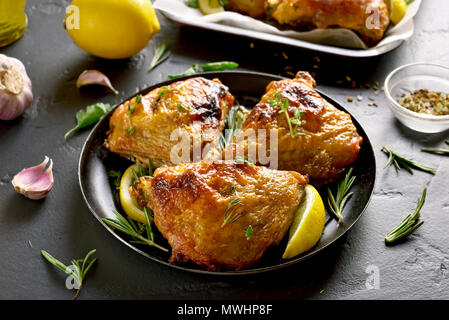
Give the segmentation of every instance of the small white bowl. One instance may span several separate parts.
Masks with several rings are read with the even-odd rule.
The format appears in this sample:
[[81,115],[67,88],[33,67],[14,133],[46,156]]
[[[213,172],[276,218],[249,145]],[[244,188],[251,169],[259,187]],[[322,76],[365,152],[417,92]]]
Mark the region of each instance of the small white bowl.
[[426,89],[430,91],[449,93],[449,68],[440,65],[421,63],[416,63],[403,66],[396,69],[389,74],[385,81],[384,87],[389,107],[399,121],[406,126],[416,131],[428,133],[437,133],[449,129],[449,115],[440,116],[417,113],[402,107],[397,101],[403,94],[410,93],[420,89]]

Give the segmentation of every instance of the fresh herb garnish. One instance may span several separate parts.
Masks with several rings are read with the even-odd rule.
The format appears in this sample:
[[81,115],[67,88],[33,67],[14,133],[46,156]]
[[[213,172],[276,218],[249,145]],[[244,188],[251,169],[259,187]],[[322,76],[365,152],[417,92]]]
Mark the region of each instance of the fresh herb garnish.
[[187,111],[187,112],[191,112],[191,108],[189,107],[184,106],[182,103],[178,103],[177,106],[179,110],[183,109]]
[[228,203],[228,207],[224,215],[224,220],[221,226],[222,227],[223,227],[227,224],[233,223],[246,214],[246,212],[239,213],[235,210],[236,206],[242,205],[241,204],[240,200],[241,199],[238,198],[234,199]]
[[97,103],[87,107],[84,109],[78,111],[76,115],[77,126],[66,133],[64,137],[66,139],[73,133],[78,130],[82,129],[96,123],[104,117],[112,108],[110,104]]
[[231,183],[230,185],[229,194],[232,195],[235,193],[235,184]]
[[252,165],[254,166],[254,163],[246,158],[245,156],[241,157],[243,156],[237,156],[235,160],[236,163]]
[[121,179],[122,175],[121,171],[110,170],[109,172],[108,170],[108,175],[109,177],[114,178],[114,182],[113,182],[117,190],[121,189],[120,188]]
[[[136,130],[136,126],[134,126],[130,127],[130,128],[126,130],[126,132],[128,135],[132,135]],[[132,125],[130,121],[129,122],[130,126]]]
[[74,301],[78,296],[83,285],[83,281],[87,273],[91,268],[97,259],[95,258],[89,261],[89,259],[96,251],[96,249],[89,251],[84,259],[71,260],[71,262],[74,268],[68,267],[60,261],[56,259],[47,252],[45,250],[41,250],[41,254],[46,260],[59,269],[69,275],[72,276],[76,284],[75,288],[77,289],[76,293],[73,299]]
[[164,95],[174,90],[172,89],[171,89],[167,86],[163,86],[159,92],[158,93],[158,97],[154,103],[153,103],[152,107],[154,110],[157,106],[157,105]]
[[218,0],[219,5],[223,7],[227,5],[229,2],[229,0]]
[[413,174],[413,170],[411,169],[415,169],[423,171],[429,173],[434,174],[436,173],[436,169],[429,167],[417,164],[416,163],[401,156],[384,146],[383,146],[381,150],[386,153],[389,157],[388,161],[385,167],[385,168],[391,165],[395,167],[397,171],[400,171],[402,167],[403,168],[411,174]]
[[131,103],[128,104],[128,119],[129,129],[125,132],[129,135],[133,134],[136,130],[136,126],[132,124],[131,116],[134,112],[137,106],[141,103],[142,99],[142,95],[138,94],[132,107],[131,108]]
[[425,222],[420,220],[420,212],[425,202],[427,190],[427,188],[425,188],[420,199],[418,197],[417,206],[413,213],[408,215],[398,226],[386,235],[385,242],[388,244],[392,244],[396,242],[401,239],[405,238],[421,226]]
[[146,220],[146,224],[134,221],[130,218],[125,219],[122,215],[115,210],[112,210],[116,217],[115,219],[111,218],[102,218],[102,221],[106,223],[110,227],[114,229],[118,230],[126,234],[135,239],[130,241],[132,243],[147,245],[155,247],[163,251],[168,252],[167,249],[159,245],[154,242],[154,235],[152,231],[151,225],[146,207],[143,208],[145,214]]
[[229,145],[234,137],[240,130],[243,123],[246,115],[249,111],[242,106],[234,106],[230,111],[227,116],[226,121],[226,125],[225,136],[222,134],[220,137],[220,145],[222,149]]
[[251,225],[249,225],[245,233],[247,240],[250,240],[253,234],[253,229]]
[[337,193],[334,197],[330,188],[327,189],[328,193],[328,204],[330,210],[337,219],[338,224],[340,224],[343,218],[342,213],[348,199],[352,196],[353,192],[349,192],[356,178],[355,176],[352,176],[353,168],[350,168],[346,174],[343,180],[340,181],[337,186]]
[[142,99],[142,95],[140,94],[139,93],[136,97],[135,101],[132,107],[131,108],[131,103],[128,104],[128,111],[129,115],[133,114],[137,106],[141,103]]
[[[295,109],[293,118],[291,119],[288,111],[289,107],[289,103],[288,99],[282,100],[281,93],[276,93],[273,98],[271,98],[267,101],[274,107],[280,107],[279,115],[280,114],[284,113],[288,124],[290,133],[292,137],[306,135],[303,133],[297,132],[298,126],[303,126],[306,122],[305,120],[301,120],[301,118],[306,112],[298,108]],[[293,123],[294,129],[292,126]]]
[[171,53],[169,50],[167,50],[168,43],[166,41],[160,44],[159,44],[155,47],[154,52],[153,58],[150,64],[148,71],[150,71],[163,62],[168,59]]
[[193,8],[198,9],[199,7],[198,0],[189,0],[185,1],[185,4],[190,7]]
[[190,68],[183,72],[183,73],[175,75],[170,75],[169,74],[168,79],[174,79],[187,76],[193,75],[198,73],[212,71],[216,71],[231,70],[236,68],[239,66],[237,63],[228,61],[223,61],[221,62],[215,62],[201,65],[197,64],[193,64]]
[[422,148],[421,151],[431,153],[442,155],[449,155],[449,140],[446,140],[445,143],[447,145],[441,148]]

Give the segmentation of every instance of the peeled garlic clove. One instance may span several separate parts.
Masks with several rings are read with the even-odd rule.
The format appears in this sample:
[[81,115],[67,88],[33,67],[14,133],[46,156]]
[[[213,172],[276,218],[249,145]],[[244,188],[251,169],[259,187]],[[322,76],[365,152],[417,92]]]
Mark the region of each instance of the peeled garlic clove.
[[[54,184],[53,173],[52,174],[53,161],[46,156],[44,161],[40,164],[36,166],[24,169],[20,172],[13,178],[12,183],[16,191],[31,199],[36,200],[44,198],[51,190]],[[46,170],[47,164],[50,164]]]
[[119,93],[112,85],[108,77],[101,72],[97,70],[84,70],[80,75],[77,80],[76,84],[77,88],[88,85],[102,85],[107,87],[111,89],[115,94]]

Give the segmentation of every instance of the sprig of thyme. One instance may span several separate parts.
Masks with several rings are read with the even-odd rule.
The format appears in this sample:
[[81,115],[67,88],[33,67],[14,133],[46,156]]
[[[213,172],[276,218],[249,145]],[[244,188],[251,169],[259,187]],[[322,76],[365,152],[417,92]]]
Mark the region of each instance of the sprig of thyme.
[[328,204],[330,210],[337,219],[337,223],[340,224],[343,218],[342,213],[348,199],[352,196],[353,192],[349,192],[356,178],[355,176],[352,176],[353,168],[350,168],[346,174],[343,180],[340,181],[337,186],[337,193],[334,197],[330,188],[327,189],[328,193]]
[[44,250],[41,250],[41,254],[46,260],[59,269],[69,275],[72,276],[76,284],[75,288],[77,288],[76,294],[73,298],[74,301],[78,297],[83,284],[83,281],[87,273],[91,268],[97,259],[95,258],[89,261],[90,257],[96,252],[96,248],[88,252],[84,259],[75,259],[71,261],[74,268],[67,267],[67,266]]
[[[282,99],[282,95],[278,92],[274,94],[274,98],[270,98],[268,101],[272,106],[280,108],[279,114],[284,113],[288,124],[290,133],[292,137],[305,135],[306,134],[297,131],[298,127],[306,124],[306,120],[301,120],[301,118],[306,112],[296,107],[293,117],[291,119],[288,111],[289,107],[289,103],[288,99]],[[295,127],[293,129],[292,123]]]
[[386,244],[392,244],[408,236],[422,225],[425,221],[420,221],[420,212],[425,202],[427,190],[427,187],[423,191],[421,198],[418,198],[417,205],[413,213],[408,215],[399,225],[386,235],[385,240]]
[[385,167],[383,168],[386,168],[391,165],[395,167],[397,171],[400,171],[402,167],[403,168],[411,174],[413,174],[413,170],[411,169],[415,169],[423,171],[431,174],[435,174],[436,173],[436,169],[426,166],[420,165],[399,155],[390,149],[386,148],[388,147],[383,146],[381,150],[387,154],[389,156],[388,161]]
[[241,205],[240,198],[236,198],[234,199],[228,203],[228,206],[224,215],[224,220],[221,226],[223,228],[226,224],[230,224],[235,222],[240,218],[246,214],[246,212],[242,212],[240,213],[235,210],[237,206]]
[[141,103],[142,97],[142,95],[138,94],[135,99],[134,105],[133,103],[132,106],[130,102],[128,105],[128,123],[129,127],[126,132],[129,135],[133,134],[136,130],[136,126],[132,124],[131,116],[134,112],[137,106]]

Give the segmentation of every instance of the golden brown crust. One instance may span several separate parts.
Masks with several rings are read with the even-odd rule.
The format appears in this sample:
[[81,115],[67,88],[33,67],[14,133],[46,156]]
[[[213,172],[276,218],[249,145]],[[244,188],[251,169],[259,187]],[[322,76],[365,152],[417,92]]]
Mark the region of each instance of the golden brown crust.
[[227,6],[226,4],[226,9],[229,10],[243,13],[255,18],[260,18],[264,16],[265,14],[265,6],[266,0],[229,0]]
[[[143,96],[140,104],[135,107],[135,98],[125,102],[116,109],[110,119],[110,128],[105,145],[108,150],[130,159],[138,159],[146,163],[148,158],[152,159],[154,165],[173,164],[170,159],[170,152],[172,148],[178,141],[173,141],[169,138],[175,129],[185,130],[186,133],[191,133],[195,130],[202,133],[202,143],[217,144],[220,135],[225,125],[226,116],[234,101],[234,97],[229,93],[228,88],[217,79],[211,80],[200,77],[195,77],[182,81],[175,82],[165,87],[158,88]],[[126,132],[134,126],[135,130],[130,134]],[[136,108],[130,115],[129,108]],[[199,128],[193,126],[199,124]]]
[[293,28],[302,28],[313,29],[317,28],[324,29],[339,27],[356,31],[369,47],[374,45],[382,39],[384,34],[390,23],[389,12],[384,0],[230,0],[227,9],[243,13],[256,18],[260,18],[265,15],[268,19],[272,19],[276,21],[280,24],[289,26]]
[[[246,164],[222,161],[178,165],[174,167],[162,167],[155,170],[153,178],[141,178],[134,187],[133,194],[141,204],[146,205],[153,210],[155,224],[173,248],[170,262],[184,262],[190,260],[211,270],[234,269],[241,269],[256,263],[268,247],[279,243],[286,233],[293,219],[296,210],[303,196],[305,186],[308,182],[307,178],[296,172],[278,171]],[[233,208],[235,214],[244,214],[234,222],[223,225],[224,217],[230,202],[238,198],[240,203]],[[250,224],[254,235],[248,240],[245,233]]]
[[[268,85],[266,93],[258,104],[251,110],[244,123],[241,131],[234,140],[239,146],[234,143],[228,146],[223,154],[236,156],[236,150],[243,145],[244,155],[248,158],[248,140],[242,139],[252,130],[265,129],[267,133],[267,151],[271,145],[269,130],[277,131],[277,145],[278,169],[296,171],[309,176],[312,183],[318,185],[329,183],[337,179],[345,169],[357,159],[363,140],[358,134],[349,114],[337,109],[320,96],[313,88],[314,83],[301,71],[295,79],[289,80],[274,81]],[[291,119],[297,107],[306,113],[300,118],[307,122],[303,125],[298,127],[297,132],[304,135],[292,137],[289,128],[285,115],[280,112],[281,108],[269,102],[277,96],[283,102],[286,98],[289,102],[288,112]],[[266,165],[255,159],[251,159],[255,162]]]
[[267,15],[281,24],[289,25],[295,27],[305,26],[323,29],[338,27],[350,29],[356,31],[367,44],[369,46],[373,45],[381,40],[390,22],[388,8],[383,0],[267,0],[266,5]]

